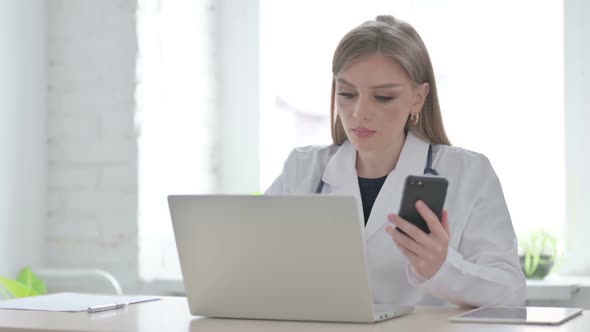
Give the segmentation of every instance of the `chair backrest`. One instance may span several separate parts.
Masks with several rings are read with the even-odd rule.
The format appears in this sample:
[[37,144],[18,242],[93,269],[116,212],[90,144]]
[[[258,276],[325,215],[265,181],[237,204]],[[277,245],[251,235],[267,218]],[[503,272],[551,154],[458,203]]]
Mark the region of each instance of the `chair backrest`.
[[117,279],[110,273],[104,270],[89,268],[38,268],[34,270],[35,274],[45,282],[47,288],[49,293],[64,292],[76,292],[93,293],[116,294],[120,295],[123,294],[121,287]]

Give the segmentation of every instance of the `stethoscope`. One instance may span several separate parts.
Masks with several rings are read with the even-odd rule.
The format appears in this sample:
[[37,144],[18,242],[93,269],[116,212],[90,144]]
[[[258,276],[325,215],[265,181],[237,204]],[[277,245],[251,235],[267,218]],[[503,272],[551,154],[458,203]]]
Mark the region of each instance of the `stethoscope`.
[[[436,170],[432,168],[432,144],[430,144],[428,149],[426,165],[424,169],[424,174],[429,174],[437,176],[439,175],[437,171]],[[324,186],[324,182],[321,178],[320,181],[317,186],[315,193],[320,195],[322,191]]]

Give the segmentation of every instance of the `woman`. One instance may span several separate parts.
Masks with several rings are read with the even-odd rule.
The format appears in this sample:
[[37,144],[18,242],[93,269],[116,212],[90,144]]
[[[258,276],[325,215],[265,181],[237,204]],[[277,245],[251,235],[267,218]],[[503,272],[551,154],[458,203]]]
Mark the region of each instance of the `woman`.
[[[375,303],[424,304],[440,304],[449,303],[474,306],[494,305],[521,306],[525,300],[525,280],[518,261],[516,239],[499,180],[486,156],[450,145],[443,126],[432,65],[424,43],[413,27],[390,16],[378,16],[375,21],[368,21],[346,34],[338,45],[333,58],[332,104],[331,108],[333,145],[295,148],[286,161],[282,173],[268,189],[267,194],[346,194],[356,196],[365,217],[369,275]],[[421,201],[416,202],[416,208],[427,222],[431,233],[427,234],[395,214],[399,207],[404,180],[409,174],[437,173],[448,179],[449,184],[442,221]],[[395,226],[407,234],[396,231]]]

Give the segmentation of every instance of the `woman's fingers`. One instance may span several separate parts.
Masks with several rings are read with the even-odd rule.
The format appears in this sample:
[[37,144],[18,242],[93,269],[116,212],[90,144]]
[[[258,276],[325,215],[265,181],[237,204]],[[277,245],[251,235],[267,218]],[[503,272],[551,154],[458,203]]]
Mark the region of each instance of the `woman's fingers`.
[[418,227],[395,214],[388,214],[388,220],[390,221],[397,227],[406,233],[410,237],[416,241],[426,246],[428,246],[431,241],[426,233],[425,233]]
[[442,213],[442,219],[441,224],[446,232],[448,237],[450,238],[450,228],[448,220],[448,212],[445,208]]
[[431,233],[432,234],[437,237],[448,237],[448,233],[441,224],[441,222],[431,209],[422,201],[420,200],[415,203],[415,205],[418,211],[422,217],[425,221]]
[[418,274],[424,278],[429,279],[437,273],[440,269],[447,257],[450,234],[450,230],[447,211],[444,209],[440,220],[423,202],[417,201],[416,207],[425,220],[431,231],[431,234],[426,234],[418,227],[398,216],[393,214],[388,215],[388,219],[400,230],[404,231],[407,235],[400,232],[391,225],[386,225],[386,230],[391,236],[395,244],[403,254],[407,257],[409,262]]
[[397,248],[407,257],[410,262],[411,265],[413,266],[418,264],[419,258],[418,256],[417,256],[412,252],[401,246],[396,243]]
[[388,231],[397,246],[405,249],[410,252],[419,257],[423,256],[428,255],[428,250],[422,246],[422,245],[406,235],[396,230],[391,227]]

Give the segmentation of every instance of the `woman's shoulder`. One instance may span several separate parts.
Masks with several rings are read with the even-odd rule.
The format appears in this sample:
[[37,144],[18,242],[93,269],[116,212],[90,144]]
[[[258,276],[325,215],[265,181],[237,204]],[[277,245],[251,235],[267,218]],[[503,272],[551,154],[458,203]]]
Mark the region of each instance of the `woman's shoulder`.
[[317,182],[321,179],[322,173],[326,166],[328,161],[338,148],[336,145],[309,145],[292,149],[284,164],[281,176],[280,175],[281,182],[273,184],[267,193],[305,193],[314,192]]
[[299,147],[294,148],[291,152],[289,156],[288,160],[296,161],[311,160],[327,160],[332,155],[333,155],[338,148],[338,146],[333,144],[328,145],[311,145]]
[[[465,197],[461,201],[466,204],[464,199],[469,200],[474,204],[488,195],[489,191],[501,192],[501,186],[500,181],[488,157],[482,153],[455,146],[440,145],[433,148],[434,155],[433,168],[437,170],[439,174],[449,180],[449,191],[459,196],[467,195],[469,198]],[[501,197],[494,194],[493,197]],[[470,206],[469,204],[464,206]]]
[[450,169],[460,170],[463,172],[476,171],[481,174],[482,171],[491,171],[492,169],[491,163],[487,156],[481,153],[456,146],[440,145],[434,145],[433,148],[434,161],[437,162]]

